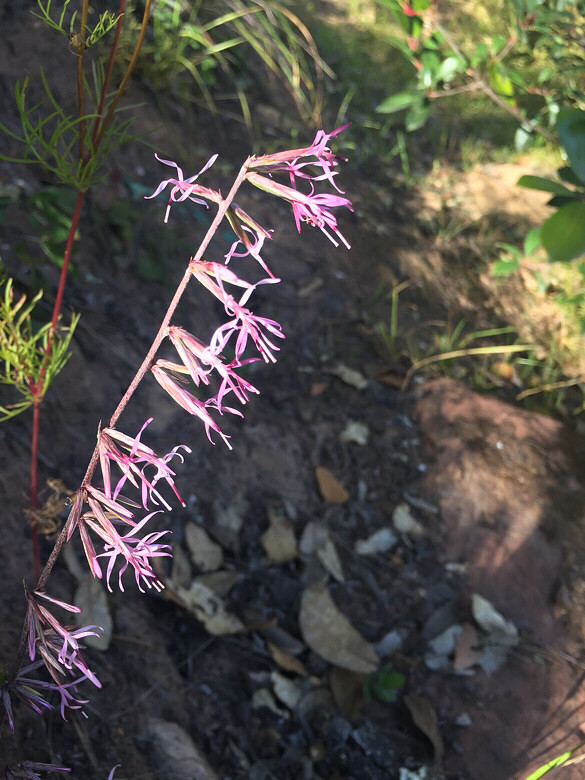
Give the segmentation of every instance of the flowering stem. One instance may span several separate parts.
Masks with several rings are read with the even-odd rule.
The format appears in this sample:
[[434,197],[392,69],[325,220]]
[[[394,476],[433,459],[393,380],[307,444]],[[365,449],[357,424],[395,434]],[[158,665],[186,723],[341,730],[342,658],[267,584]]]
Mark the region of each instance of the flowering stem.
[[[188,267],[175,292],[158,330],[144,359],[111,417],[107,427],[114,428],[117,421],[140,383],[152,364],[155,356],[164,338],[171,319],[186,288],[188,283],[192,277],[191,271]],[[253,158],[248,158],[242,166],[226,198],[220,203],[216,214],[198,248],[196,253],[190,262],[195,262],[201,259],[210,242],[213,237],[246,177],[248,167]],[[58,537],[48,560],[37,582],[35,590],[40,590],[44,587],[67,536],[69,523],[67,522]],[[80,486],[86,486],[91,480],[99,458],[97,444],[90,459],[84,478]]]

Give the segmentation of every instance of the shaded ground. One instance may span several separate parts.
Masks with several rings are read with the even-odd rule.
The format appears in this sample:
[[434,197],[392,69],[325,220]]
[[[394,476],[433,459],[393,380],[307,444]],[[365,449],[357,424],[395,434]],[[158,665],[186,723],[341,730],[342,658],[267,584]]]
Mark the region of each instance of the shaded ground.
[[[119,762],[118,778],[364,778],[523,778],[530,768],[579,741],[578,726],[584,721],[580,688],[583,630],[580,601],[583,590],[583,508],[578,437],[554,421],[521,411],[447,381],[398,390],[403,365],[381,357],[370,323],[387,314],[376,294],[380,286],[401,278],[400,262],[423,241],[409,216],[416,206],[389,185],[384,195],[348,167],[342,185],[355,201],[356,213],[338,215],[353,250],[336,250],[319,234],[297,235],[288,210],[249,193],[240,203],[276,234],[265,258],[283,284],[259,289],[254,310],[280,321],[287,336],[275,366],[251,365],[250,377],[262,394],[247,407],[245,421],[225,421],[235,452],[208,445],[202,432],[150,382],[123,416],[120,427],[131,434],[152,414],[147,440],[158,452],[183,441],[194,450],[179,471],[178,485],[188,506],[164,520],[173,532],[176,566],[162,570],[169,587],[161,597],[140,596],[133,587],[107,597],[114,630],[108,651],[87,650],[104,690],[88,692],[87,720],[39,719],[19,710],[17,737],[2,736],[0,765],[16,757],[65,763],[76,778],[102,778]],[[175,207],[168,227],[162,226],[163,203],[141,200],[163,174],[148,149],[133,147],[117,158],[114,175],[91,196],[82,230],[84,240],[67,293],[67,308],[83,313],[72,358],[47,400],[41,437],[42,481],[58,476],[72,490],[84,472],[99,420],[107,419],[143,355],[177,280],[205,225],[192,209]],[[4,592],[0,608],[0,657],[9,659],[18,639],[22,617],[21,581],[31,576],[28,532],[20,509],[26,504],[29,419],[21,417],[1,427],[0,482],[4,496],[0,548]],[[226,162],[237,165],[247,152],[241,133],[225,127],[223,139],[207,118],[195,146],[181,124],[165,118],[165,127],[151,137],[163,157],[180,159],[189,176],[219,147]],[[32,169],[20,170],[0,165],[2,187],[23,176],[21,201],[7,210],[1,238],[4,262],[24,285],[36,271],[50,290],[56,271],[19,260],[14,248],[31,245],[24,196],[44,185]],[[21,71],[20,50],[40,52],[43,39],[35,23],[25,22],[13,38],[1,42],[3,84]],[[176,320],[205,339],[219,310],[196,290]],[[407,293],[408,310],[428,319],[445,312],[442,297],[414,285]],[[57,566],[50,591],[71,601],[77,585],[72,563]],[[489,600],[508,623],[492,630],[480,622],[474,593]],[[159,125],[158,109],[137,88],[142,128]],[[233,622],[234,634],[217,636],[215,619],[224,607]],[[389,547],[364,554],[363,542],[382,530]],[[193,594],[211,586],[207,611]],[[7,88],[0,108],[4,122],[12,110]],[[210,567],[225,573],[213,581],[200,578]],[[218,167],[223,188],[229,184],[230,169]],[[120,220],[123,207],[132,201],[134,216]],[[208,533],[190,544],[194,526]],[[582,777],[578,766],[562,776]],[[360,633],[352,634],[340,614]]]

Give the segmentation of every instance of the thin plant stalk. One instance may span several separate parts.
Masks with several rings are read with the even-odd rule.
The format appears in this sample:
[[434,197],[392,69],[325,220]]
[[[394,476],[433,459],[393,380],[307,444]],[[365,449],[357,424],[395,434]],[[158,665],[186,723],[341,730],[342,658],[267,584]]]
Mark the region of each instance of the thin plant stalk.
[[504,354],[509,354],[526,351],[533,351],[537,347],[534,345],[502,345],[500,346],[490,346],[460,349],[434,355],[423,359],[414,363],[406,373],[402,386],[403,391],[407,388],[413,374],[420,369],[437,362],[468,356],[474,356]]

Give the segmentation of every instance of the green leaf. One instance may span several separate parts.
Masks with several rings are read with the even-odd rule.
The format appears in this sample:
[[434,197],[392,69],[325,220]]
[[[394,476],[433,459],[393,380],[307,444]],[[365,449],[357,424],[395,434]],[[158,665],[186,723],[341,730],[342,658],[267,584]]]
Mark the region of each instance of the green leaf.
[[557,174],[559,178],[568,183],[578,187],[582,187],[585,186],[585,182],[581,181],[572,169],[572,168],[566,166],[557,170]]
[[517,270],[521,266],[516,258],[509,258],[500,260],[493,263],[490,270],[492,276],[506,276]]
[[563,185],[558,182],[543,177],[531,175],[524,175],[517,181],[517,186],[551,193],[557,195],[567,195],[571,196],[575,194]]
[[552,262],[567,262],[585,253],[585,201],[575,201],[562,207],[554,214],[546,220],[541,229],[541,236],[542,244],[547,251]]
[[435,85],[437,81],[440,64],[439,56],[434,52],[428,51],[424,51],[421,57],[422,68],[419,72],[419,78],[426,90]]
[[540,767],[528,776],[525,780],[538,780],[553,769],[563,765],[566,761],[572,757],[574,753],[585,745],[585,742],[582,742],[573,749],[566,752],[556,757],[546,764]]
[[471,63],[473,67],[477,67],[477,66],[485,61],[488,55],[488,47],[486,43],[480,43],[476,45],[475,50],[471,58]]
[[560,141],[566,152],[572,169],[575,175],[583,182],[585,182],[585,112],[577,109],[567,108],[562,108],[559,112],[557,123],[557,127]]
[[382,101],[375,109],[377,112],[387,114],[394,113],[409,108],[413,105],[421,102],[421,94],[417,91],[403,91],[390,96]]
[[559,195],[555,196],[548,201],[546,205],[553,207],[558,208],[567,204],[576,201],[583,199],[576,194],[573,194],[569,196],[563,195]]
[[541,242],[540,228],[531,228],[528,232],[525,238],[523,246],[523,251],[526,256],[531,254],[542,245]]
[[442,61],[437,74],[437,81],[448,82],[452,81],[455,76],[466,68],[466,63],[460,58],[455,56],[451,56]]
[[528,145],[532,142],[533,138],[533,133],[521,126],[516,129],[514,140],[514,146],[517,152],[521,152],[525,150]]
[[510,105],[515,105],[514,94],[514,86],[509,76],[506,68],[500,63],[495,63],[489,69],[489,84],[494,91]]
[[430,108],[429,102],[424,100],[419,103],[414,105],[408,110],[405,121],[405,127],[408,132],[412,132],[418,129],[424,125],[428,116]]
[[506,250],[510,255],[518,259],[522,258],[523,254],[519,248],[514,245],[504,242],[497,242],[496,245],[498,248]]

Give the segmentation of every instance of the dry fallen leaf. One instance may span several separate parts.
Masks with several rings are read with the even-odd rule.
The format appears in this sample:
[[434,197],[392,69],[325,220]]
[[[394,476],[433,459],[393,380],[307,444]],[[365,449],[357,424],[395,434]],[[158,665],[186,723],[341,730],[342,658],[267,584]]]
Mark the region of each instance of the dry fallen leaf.
[[364,674],[336,667],[332,669],[329,678],[329,684],[336,704],[341,711],[351,720],[355,720],[358,716],[361,709],[365,702],[364,690]]
[[340,440],[345,443],[354,443],[362,446],[367,444],[369,435],[369,429],[367,425],[363,423],[353,421],[349,421],[340,436]]
[[331,597],[324,583],[316,583],[307,587],[303,593],[299,617],[300,630],[304,640],[314,652],[334,665],[350,670],[367,674],[377,669],[379,659],[372,647],[340,612]]
[[155,758],[157,766],[156,775],[172,776],[176,780],[217,780],[217,776],[200,750],[194,743],[190,735],[176,723],[156,718],[149,718],[146,722],[142,737],[147,743]]
[[252,707],[255,709],[267,708],[276,714],[278,717],[285,718],[289,718],[289,712],[278,705],[272,691],[265,687],[257,690],[253,693],[251,701]]
[[261,537],[261,542],[264,549],[270,560],[276,563],[283,563],[294,559],[297,555],[297,545],[293,527],[276,509],[269,509],[268,513],[270,525],[268,529]]
[[222,570],[224,569],[197,576],[194,581],[201,583],[205,586],[210,589],[221,598],[225,598],[238,580],[240,576],[237,572],[230,570]]
[[203,572],[209,572],[214,571],[220,568],[223,562],[223,552],[221,546],[212,541],[205,529],[192,522],[188,522],[185,528],[185,539],[190,552],[193,563]]
[[267,642],[268,649],[269,649],[276,664],[281,668],[287,671],[295,673],[305,677],[307,673],[305,666],[301,661],[271,642]]
[[310,521],[305,527],[300,542],[299,549],[302,556],[306,557],[316,555],[322,565],[334,578],[337,582],[344,582],[345,580],[341,563],[334,543],[327,528],[323,523],[316,521]]
[[349,494],[342,484],[338,481],[328,469],[319,465],[315,470],[315,473],[321,495],[326,500],[331,503],[338,504],[343,504],[348,500]]
[[389,371],[378,376],[378,381],[395,388],[401,389],[404,383],[404,375],[397,374]]
[[443,755],[444,749],[442,738],[439,730],[437,715],[435,709],[429,700],[415,694],[408,694],[404,699],[406,705],[410,713],[417,728],[425,734],[432,744],[434,749],[435,760],[440,761]]
[[328,382],[316,382],[311,385],[310,389],[310,393],[313,397],[322,393],[326,390],[328,386]]
[[397,531],[404,534],[409,534],[413,536],[421,536],[424,532],[424,528],[413,516],[410,506],[406,503],[400,503],[394,510],[392,518],[393,524]]
[[292,710],[296,707],[301,698],[304,694],[306,681],[297,678],[293,680],[288,678],[276,671],[272,671],[270,675],[274,694],[280,702]]
[[468,669],[479,662],[483,654],[482,648],[477,649],[480,644],[476,629],[470,624],[464,623],[462,632],[456,637],[455,654],[453,662],[453,670],[458,671]]
[[487,674],[491,674],[501,667],[506,661],[509,650],[519,642],[519,631],[512,622],[507,620],[497,611],[492,603],[478,594],[472,594],[472,613],[475,620],[488,636],[483,641],[484,648],[481,658],[478,663]]
[[180,586],[188,588],[192,579],[192,572],[191,563],[187,554],[180,545],[173,546],[173,554],[171,574],[172,585],[176,586]]
[[389,528],[385,527],[375,532],[366,539],[357,540],[355,544],[355,550],[358,555],[365,556],[374,555],[380,553],[388,552],[397,544],[398,540],[397,536]]
[[227,611],[221,598],[212,590],[200,582],[194,580],[189,589],[179,587],[176,591],[186,607],[202,622],[209,633],[215,635],[222,635],[238,633],[244,630],[242,622],[234,615]]
[[344,382],[358,390],[364,390],[368,383],[367,378],[360,372],[350,368],[344,364],[339,364],[339,365],[329,370],[330,373],[336,376]]

